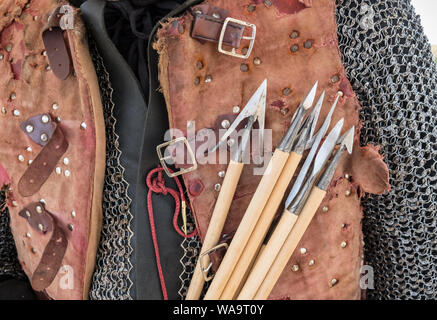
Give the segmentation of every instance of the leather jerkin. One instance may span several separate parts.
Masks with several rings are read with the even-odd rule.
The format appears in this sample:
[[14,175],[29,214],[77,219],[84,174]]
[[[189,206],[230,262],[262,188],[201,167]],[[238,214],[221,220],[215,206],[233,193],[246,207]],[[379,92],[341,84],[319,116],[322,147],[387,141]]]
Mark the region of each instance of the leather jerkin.
[[[193,23],[193,14],[189,12],[180,17],[169,19],[159,31],[155,47],[160,55],[160,79],[168,110],[170,127],[179,129],[187,135],[187,122],[195,121],[196,131],[206,128],[217,130],[223,117],[234,118],[233,109],[237,104],[241,109],[264,79],[268,78],[266,121],[266,129],[273,129],[273,147],[277,146],[290,123],[291,117],[301,100],[315,82],[319,81],[318,95],[326,89],[326,96],[319,119],[325,118],[339,90],[343,93],[332,119],[331,128],[340,118],[345,117],[343,132],[355,125],[356,131],[353,155],[344,155],[336,171],[333,181],[323,202],[271,294],[270,299],[361,299],[360,274],[363,259],[361,222],[362,212],[360,201],[365,193],[382,194],[390,189],[387,168],[376,146],[360,146],[360,106],[345,73],[338,47],[334,0],[316,1],[289,0],[255,1],[209,0],[202,3],[228,10],[230,17],[246,21],[257,26],[255,45],[250,57],[245,60],[222,54],[217,51],[217,43],[200,41],[192,38],[189,33]],[[196,217],[199,234],[204,238],[218,194],[214,186],[223,182],[217,173],[226,169],[226,165],[200,164],[197,170],[183,175],[192,207]],[[229,235],[236,230],[261,177],[253,174],[254,165],[245,165],[222,235]],[[213,268],[217,268],[218,258]],[[246,46],[243,39],[241,46]]]
[[55,0],[27,1],[3,0],[0,4],[0,51],[1,55],[0,66],[0,162],[6,171],[9,178],[6,182],[11,225],[19,260],[34,289],[49,299],[86,299],[94,265],[101,224],[101,204],[105,162],[105,135],[102,109],[97,79],[89,53],[85,29],[77,11],[72,11],[74,21],[72,29],[62,30],[58,27],[50,29],[50,38],[43,42],[44,31],[48,31],[48,19],[57,7],[69,3]]

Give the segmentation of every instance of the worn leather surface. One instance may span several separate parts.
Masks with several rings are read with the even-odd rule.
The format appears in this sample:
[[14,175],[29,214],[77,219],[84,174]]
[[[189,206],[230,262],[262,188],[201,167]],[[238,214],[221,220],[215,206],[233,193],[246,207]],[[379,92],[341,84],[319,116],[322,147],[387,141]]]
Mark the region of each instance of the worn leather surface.
[[[74,71],[64,80],[58,79],[48,67],[49,63],[42,38],[50,12],[64,2],[52,0],[33,0],[24,8],[27,1],[4,0],[0,5],[0,53],[4,56],[0,63],[0,107],[5,107],[5,112],[0,114],[0,162],[9,177],[8,203],[11,219],[11,227],[21,265],[37,291],[44,287],[42,294],[52,299],[82,299],[87,297],[90,278],[93,268],[101,220],[101,193],[103,181],[105,157],[105,145],[103,117],[96,76],[89,54],[84,27],[76,11],[74,18],[74,29],[66,31],[64,35],[72,58]],[[31,116],[48,113],[57,123],[69,146],[56,164],[57,172],[54,166],[39,190],[30,194],[20,194],[17,186],[20,179],[29,167],[29,160],[35,160],[44,148],[36,143],[20,128],[20,124]],[[55,266],[53,258],[43,259],[45,250],[52,251],[50,241],[53,231],[44,233],[36,231],[19,213],[27,204],[41,202],[51,214],[59,227],[53,230],[61,232],[53,237],[58,242],[64,233],[67,244],[65,254],[53,280],[49,285],[39,283],[36,277],[41,274],[38,266]],[[82,123],[86,123],[86,128],[81,128]]]
[[[343,93],[332,119],[331,128],[341,117],[345,118],[344,131],[355,125],[356,133],[353,155],[344,155],[323,203],[298,247],[307,250],[296,250],[269,299],[358,299],[362,296],[359,283],[362,260],[362,236],[361,227],[362,209],[359,201],[365,192],[381,194],[390,189],[387,168],[376,146],[361,147],[359,141],[359,104],[347,78],[341,62],[336,32],[334,0],[319,1],[275,0],[268,7],[261,1],[248,1],[212,0],[205,3],[229,10],[229,16],[253,23],[257,26],[257,35],[254,48],[250,58],[243,60],[218,53],[216,44],[200,42],[190,37],[189,30],[193,20],[189,13],[165,23],[159,33],[155,47],[160,54],[160,78],[168,109],[170,127],[180,129],[186,134],[188,121],[195,121],[196,131],[206,128],[216,128],[216,120],[222,115],[232,115],[233,106],[238,105],[242,108],[264,78],[268,78],[266,121],[266,129],[273,129],[273,146],[277,146],[288,126],[292,115],[303,97],[315,81],[319,81],[318,93],[326,89],[326,99],[321,111],[320,120],[326,116],[339,90]],[[197,221],[199,233],[204,237],[218,194],[213,185],[223,182],[217,173],[226,169],[226,165],[216,165],[206,164],[183,176]],[[235,231],[261,177],[253,175],[253,165],[247,165],[244,170],[222,234],[230,234]],[[299,271],[293,272],[290,266],[299,265]],[[260,64],[254,64],[255,57],[261,60]],[[328,206],[328,211],[323,213],[322,206]],[[213,79],[209,82],[204,81],[207,76]],[[309,260],[314,260],[314,264],[309,267]],[[332,286],[332,279],[336,279],[336,284]],[[345,174],[350,175],[349,179],[344,178]],[[346,190],[352,191],[347,197]],[[198,68],[200,60],[203,68]]]

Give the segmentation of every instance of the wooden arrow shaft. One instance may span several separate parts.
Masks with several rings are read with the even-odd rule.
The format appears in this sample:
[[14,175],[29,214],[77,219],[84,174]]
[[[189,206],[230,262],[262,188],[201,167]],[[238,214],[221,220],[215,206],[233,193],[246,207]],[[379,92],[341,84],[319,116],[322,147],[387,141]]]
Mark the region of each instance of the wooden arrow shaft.
[[[225,222],[243,169],[243,163],[236,162],[231,160],[228,166],[226,174],[217,199],[203,243],[200,255],[218,244],[223,228]],[[201,264],[200,257],[197,262],[193,276],[187,293],[186,300],[199,300],[205,281],[201,265],[208,266],[210,259],[208,255],[205,255]]]
[[298,216],[289,212],[286,209],[283,213],[281,218],[264,249],[250,273],[247,280],[238,296],[238,300],[249,300],[253,299],[259,287],[263,281],[271,266],[278,255],[283,245],[297,220]]
[[238,228],[228,249],[223,259],[205,296],[205,300],[215,300],[219,299],[231,275],[233,270],[239,259],[252,233],[276,183],[290,154],[276,149],[263,176]]
[[274,262],[265,275],[252,298],[258,300],[267,299],[291,257],[298,245],[324,198],[327,192],[315,187],[313,187],[308,199],[293,228],[287,237],[278,254]]
[[252,265],[271,225],[275,215],[280,205],[285,193],[302,158],[302,155],[292,152],[289,157],[277,182],[262,213],[238,262],[220,298],[222,300],[230,300],[235,298],[244,283]]

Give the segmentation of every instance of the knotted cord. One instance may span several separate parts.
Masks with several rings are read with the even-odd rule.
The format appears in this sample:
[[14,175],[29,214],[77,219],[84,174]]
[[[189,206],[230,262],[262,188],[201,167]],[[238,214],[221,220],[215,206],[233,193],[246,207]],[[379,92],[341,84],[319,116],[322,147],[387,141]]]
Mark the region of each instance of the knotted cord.
[[[190,238],[197,235],[197,231],[195,230],[189,234],[185,234],[180,228],[178,224],[178,219],[181,207],[181,202],[186,202],[184,192],[180,181],[178,177],[173,177],[178,188],[178,191],[169,187],[165,186],[165,181],[163,175],[164,169],[159,166],[156,168],[151,170],[147,175],[146,182],[148,188],[147,201],[149,219],[153,243],[156,259],[156,261],[159,277],[164,300],[168,300],[168,298],[166,286],[160,258],[158,241],[156,227],[155,227],[152,197],[153,193],[157,194],[161,194],[165,196],[169,194],[175,199],[175,209],[173,217],[173,225],[177,233],[183,237]],[[154,177],[155,173],[157,177]],[[170,172],[172,172],[170,168]]]

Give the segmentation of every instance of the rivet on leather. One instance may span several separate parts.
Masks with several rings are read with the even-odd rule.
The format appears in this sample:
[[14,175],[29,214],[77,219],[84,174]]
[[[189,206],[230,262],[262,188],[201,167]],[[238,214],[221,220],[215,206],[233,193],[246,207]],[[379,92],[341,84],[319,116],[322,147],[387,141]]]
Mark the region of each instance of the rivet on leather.
[[33,229],[42,234],[46,234],[47,232],[51,232],[53,229],[53,219],[48,211],[45,210],[44,204],[40,202],[35,202],[37,203],[32,203],[27,206],[19,212],[19,216],[23,217],[29,224]]
[[49,114],[41,114],[32,117],[20,124],[21,129],[36,143],[42,146],[45,146],[51,138],[56,128],[56,123],[53,122]]

